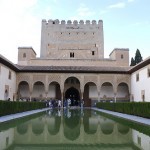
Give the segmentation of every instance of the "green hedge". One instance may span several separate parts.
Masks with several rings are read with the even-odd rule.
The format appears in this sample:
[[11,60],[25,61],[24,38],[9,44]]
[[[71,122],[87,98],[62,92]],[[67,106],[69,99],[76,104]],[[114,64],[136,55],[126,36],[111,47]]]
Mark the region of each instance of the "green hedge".
[[134,115],[143,117],[148,118],[150,118],[150,102],[130,102],[126,103],[128,102],[124,103],[123,102],[121,103],[122,102],[118,103],[119,102],[115,103],[110,103],[106,102],[104,103],[100,102],[96,104],[96,107],[103,109],[109,110],[122,113]]
[[0,116],[9,115],[9,114],[13,114],[26,111],[38,109],[45,108],[46,106],[44,102],[23,102],[13,101],[15,102],[11,101],[0,101]]

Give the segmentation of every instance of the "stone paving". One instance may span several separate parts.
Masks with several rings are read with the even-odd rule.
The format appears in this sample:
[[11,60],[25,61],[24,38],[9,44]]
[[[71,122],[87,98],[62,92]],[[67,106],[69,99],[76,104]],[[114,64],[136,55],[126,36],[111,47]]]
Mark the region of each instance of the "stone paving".
[[148,125],[150,126],[150,119],[145,118],[137,116],[125,114],[111,111],[107,110],[100,109],[96,108],[92,108],[95,110],[109,114],[110,114],[117,117],[125,119],[136,122],[141,124]]
[[0,123],[12,120],[13,119],[15,119],[23,117],[37,113],[45,111],[51,109],[49,108],[43,108],[45,109],[41,109],[29,111],[18,113],[4,116],[0,117]]

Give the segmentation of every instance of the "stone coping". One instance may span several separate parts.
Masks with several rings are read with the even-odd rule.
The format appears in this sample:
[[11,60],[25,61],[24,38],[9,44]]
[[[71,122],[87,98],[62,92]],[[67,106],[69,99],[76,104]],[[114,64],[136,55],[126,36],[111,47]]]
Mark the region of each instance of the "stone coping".
[[43,108],[45,109],[40,109],[28,111],[22,112],[20,113],[12,114],[0,117],[0,123],[1,123],[15,119],[21,118],[26,116],[34,114],[45,111],[51,109],[49,108]]
[[[136,122],[142,124],[150,126],[150,119],[145,118],[132,115],[125,114],[111,111],[107,110],[100,109],[96,108],[91,108],[94,110],[98,111],[112,115],[116,117],[125,119]],[[45,111],[51,109],[49,108],[43,108],[45,109],[41,109],[29,111],[18,113],[4,116],[0,117],[0,123],[8,121],[15,119],[24,117],[30,115]]]
[[97,110],[97,111],[112,115],[116,117],[126,119],[131,121],[136,122],[141,124],[150,126],[150,119],[137,116],[133,115],[123,114],[124,113],[115,112],[107,110],[100,109],[96,108],[92,108],[93,110]]

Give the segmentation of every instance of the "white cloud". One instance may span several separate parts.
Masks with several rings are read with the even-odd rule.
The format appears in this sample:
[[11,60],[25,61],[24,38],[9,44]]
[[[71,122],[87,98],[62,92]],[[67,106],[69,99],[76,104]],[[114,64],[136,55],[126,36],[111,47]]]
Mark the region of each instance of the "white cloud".
[[109,9],[118,8],[124,8],[126,5],[126,3],[122,2],[118,2],[120,3],[113,4],[108,6]]
[[90,10],[86,5],[82,3],[81,5],[80,3],[80,6],[77,10],[78,16],[83,17],[89,17],[94,15],[95,13],[95,12]]

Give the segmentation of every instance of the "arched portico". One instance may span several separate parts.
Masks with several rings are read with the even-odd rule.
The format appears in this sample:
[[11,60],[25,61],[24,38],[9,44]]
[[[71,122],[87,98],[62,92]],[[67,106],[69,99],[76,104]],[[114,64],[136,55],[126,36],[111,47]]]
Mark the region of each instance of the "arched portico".
[[28,82],[25,81],[21,81],[18,86],[18,99],[22,99],[23,100],[24,99],[29,100],[30,98],[30,93],[29,86]]
[[101,91],[100,89],[101,95],[101,99],[100,97],[101,101],[110,101],[114,100],[114,94],[113,85],[109,82],[104,82],[101,87]]
[[44,83],[40,81],[38,81],[34,83],[33,88],[32,96],[32,100],[37,101],[35,100],[40,100],[45,99],[45,90]]
[[118,84],[117,89],[117,93],[116,100],[119,101],[130,101],[129,90],[128,84],[124,82],[122,82]]
[[64,83],[64,99],[69,99],[67,98],[71,99],[71,106],[78,106],[79,104],[79,102],[81,98],[80,81],[75,77],[70,77],[66,79]]
[[50,83],[49,86],[47,96],[48,99],[61,100],[61,93],[60,84],[58,82],[54,81]]
[[85,107],[91,107],[89,106],[94,105],[94,102],[98,100],[98,93],[97,89],[96,84],[92,82],[89,82],[85,84],[84,88],[84,92],[83,96],[84,104]]
[[71,101],[71,106],[78,106],[79,105],[80,97],[80,96],[79,92],[76,88],[72,87],[68,89],[67,89],[65,93],[65,99],[70,99]]

